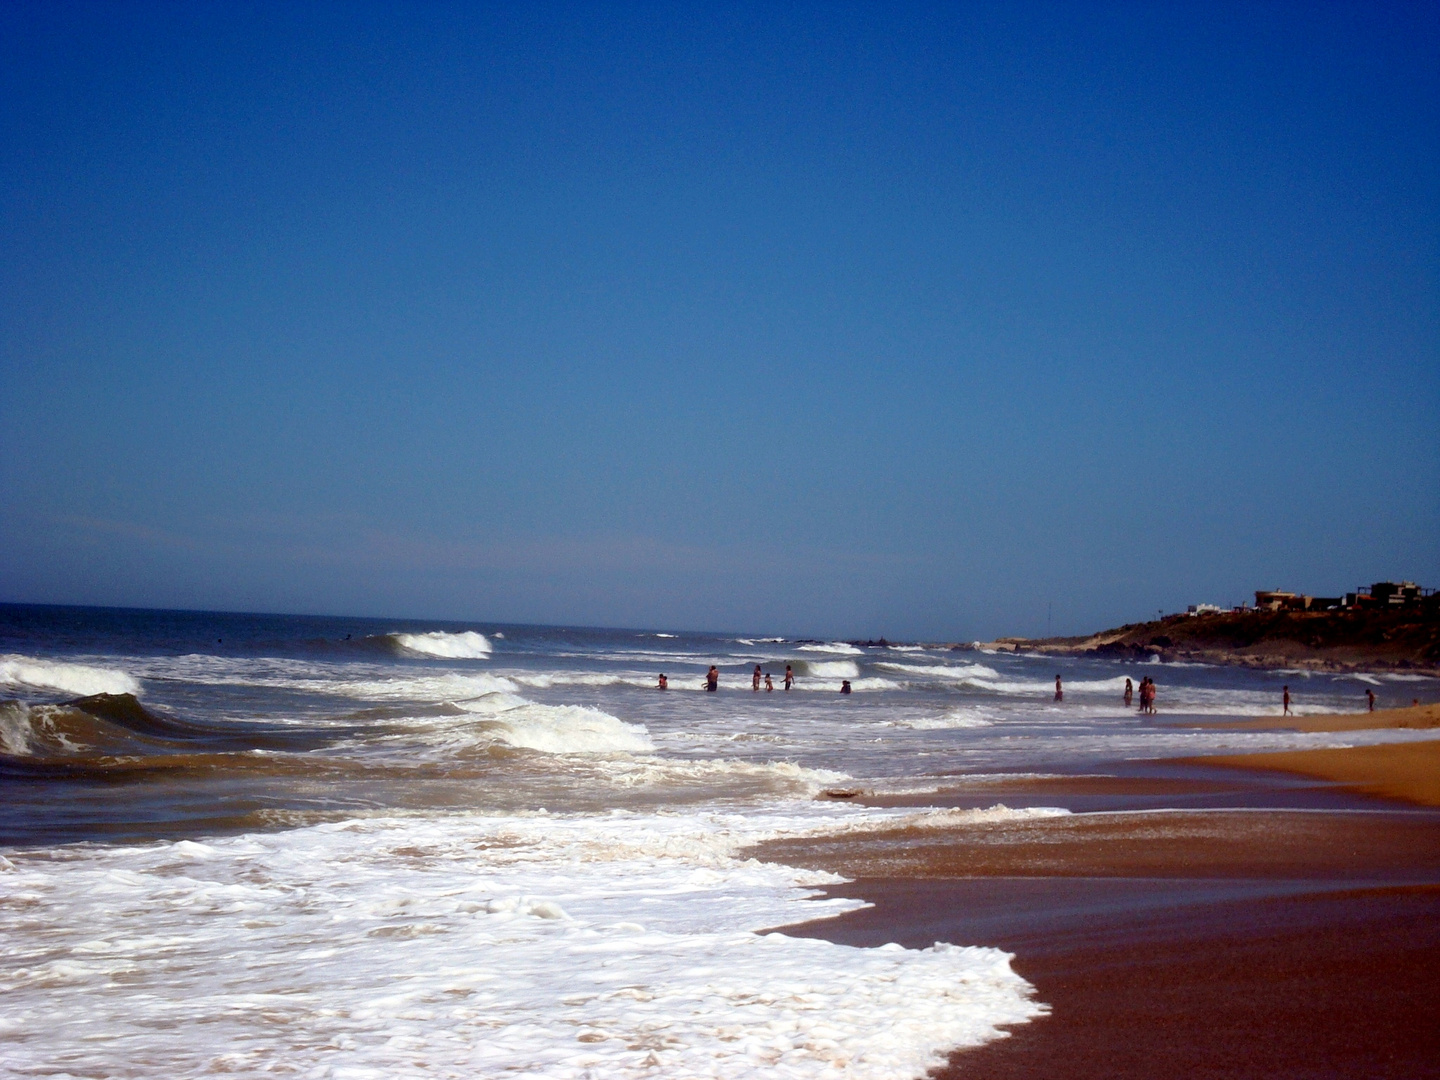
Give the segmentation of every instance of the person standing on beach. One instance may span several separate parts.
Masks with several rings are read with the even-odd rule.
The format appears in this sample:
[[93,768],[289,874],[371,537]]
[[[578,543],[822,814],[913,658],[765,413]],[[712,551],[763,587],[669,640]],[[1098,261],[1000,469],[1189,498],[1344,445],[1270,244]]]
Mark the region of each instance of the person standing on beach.
[[1131,706],[1133,694],[1133,687],[1132,680],[1127,677],[1125,681],[1123,700],[1124,704],[1127,708]]
[[792,687],[795,682],[795,677],[793,673],[791,664],[786,665],[784,680],[784,690],[788,692]]
[[1059,702],[1063,701],[1063,693],[1061,676],[1058,673],[1055,678],[1055,686],[1054,701]]
[[719,673],[717,667],[713,665],[709,668],[706,677],[706,690],[711,692],[718,691],[718,686]]
[[1283,694],[1283,710],[1282,715],[1291,715],[1291,709],[1290,705],[1291,699],[1287,684],[1282,688]]
[[752,691],[757,692],[760,688],[762,673],[761,665],[756,664],[752,676]]
[[1366,692],[1368,703],[1368,711],[1372,712],[1375,711],[1375,696],[1372,690],[1367,688]]

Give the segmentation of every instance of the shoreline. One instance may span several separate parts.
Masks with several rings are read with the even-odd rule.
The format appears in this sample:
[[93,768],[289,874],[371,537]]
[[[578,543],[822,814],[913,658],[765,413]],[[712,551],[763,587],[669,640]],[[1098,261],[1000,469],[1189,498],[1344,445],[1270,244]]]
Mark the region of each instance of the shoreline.
[[[1361,794],[1398,800],[1422,806],[1440,807],[1440,738],[1401,743],[1246,754],[1216,755],[1176,759],[1180,763],[1241,770],[1278,772],[1328,782]],[[1419,706],[1345,715],[1280,718],[1279,722],[1264,718],[1230,724],[1204,725],[1210,729],[1261,730],[1281,728],[1303,732],[1336,732],[1366,730],[1440,730],[1440,705]]]
[[[1204,758],[1116,762],[1089,775],[963,780],[944,793],[873,802],[899,806],[971,808],[1028,793],[1030,804],[1067,807],[1073,814],[971,824],[926,826],[923,813],[892,830],[818,840],[779,841],[750,850],[758,858],[838,872],[852,880],[823,894],[864,899],[872,906],[834,918],[777,928],[782,933],[871,947],[893,942],[920,949],[939,941],[1002,948],[1050,1011],[983,1046],[955,1050],[931,1080],[1149,1080],[1158,1074],[1250,1080],[1292,1075],[1440,1079],[1440,964],[1440,813],[1365,794],[1338,792],[1322,778],[1237,763],[1264,755],[1232,755],[1233,761]],[[1440,740],[1384,746],[1407,752]],[[1184,807],[1187,800],[1222,804]]]
[[1383,709],[1347,714],[1325,714],[1260,717],[1247,720],[1188,725],[1215,730],[1290,730],[1302,732],[1328,732],[1358,730],[1404,729],[1430,729],[1440,727],[1440,704],[1431,704]]
[[[940,940],[995,946],[1013,954],[1012,969],[1032,984],[1050,1014],[1010,1027],[1005,1037],[954,1052],[929,1080],[1152,1080],[1159,1075],[1250,1080],[1295,1076],[1420,1080],[1440,1076],[1440,1032],[1434,1003],[1440,999],[1440,887],[1333,890],[1249,896],[1159,894],[1134,881],[1106,893],[1083,879],[1060,879],[1037,894],[1034,881],[930,879],[889,881],[859,880],[829,893],[862,897],[874,906],[824,923],[787,928],[784,932],[870,948],[893,942],[920,949]],[[977,913],[976,884],[985,887],[990,902]]]

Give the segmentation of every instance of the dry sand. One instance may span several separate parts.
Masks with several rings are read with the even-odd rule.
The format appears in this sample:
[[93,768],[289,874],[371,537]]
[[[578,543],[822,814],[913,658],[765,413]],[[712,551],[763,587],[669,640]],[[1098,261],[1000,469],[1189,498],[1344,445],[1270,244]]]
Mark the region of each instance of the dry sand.
[[[1331,782],[1352,791],[1429,806],[1440,806],[1440,739],[1374,746],[1190,758],[1181,761],[1206,766],[1283,772]],[[1258,730],[1284,729],[1308,732],[1333,732],[1386,729],[1440,729],[1440,703],[1354,714],[1263,718],[1227,724],[1212,724],[1205,727]]]
[[1419,742],[1212,757],[1193,760],[1197,763],[1236,768],[1270,770],[1306,776],[1333,782],[1350,790],[1427,806],[1440,806],[1440,739]]

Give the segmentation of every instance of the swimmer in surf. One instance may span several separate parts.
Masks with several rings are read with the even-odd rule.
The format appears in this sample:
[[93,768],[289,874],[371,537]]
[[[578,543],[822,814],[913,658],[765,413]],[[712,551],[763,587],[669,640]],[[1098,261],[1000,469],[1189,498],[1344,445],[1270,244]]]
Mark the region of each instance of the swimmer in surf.
[[1132,704],[1133,688],[1132,680],[1127,677],[1125,681],[1125,685],[1123,698],[1124,704],[1127,708]]
[[839,692],[844,695],[848,695],[852,693],[851,682],[848,680],[842,680],[842,685]]
[[662,690],[668,690],[668,681],[667,676],[663,673],[661,673],[658,678],[657,689]]
[[795,677],[793,673],[791,665],[787,664],[786,666],[784,680],[784,690],[789,691],[795,682]]
[[706,676],[706,690],[712,692],[718,690],[719,671],[717,667],[713,665],[709,669]]
[[767,672],[764,676],[764,683],[766,692],[773,692],[774,687],[771,675]]
[[761,665],[757,664],[754,669],[752,677],[752,691],[758,691],[760,688],[762,673]]
[[1054,701],[1059,702],[1063,701],[1063,693],[1061,676],[1058,673],[1055,679],[1055,686]]

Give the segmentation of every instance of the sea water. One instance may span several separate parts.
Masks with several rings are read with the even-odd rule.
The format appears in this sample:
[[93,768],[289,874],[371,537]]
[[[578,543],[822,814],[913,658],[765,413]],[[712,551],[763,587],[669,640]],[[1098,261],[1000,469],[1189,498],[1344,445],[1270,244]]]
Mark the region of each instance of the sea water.
[[[786,936],[773,928],[850,911],[861,902],[822,897],[833,876],[747,859],[746,847],[773,838],[860,832],[902,824],[950,828],[1064,811],[1039,807],[936,811],[865,808],[817,796],[835,789],[926,793],[968,776],[1074,772],[1123,759],[1406,739],[1402,731],[1333,735],[1193,729],[1141,717],[1120,702],[1125,678],[1155,677],[1166,721],[1277,713],[1282,682],[1302,713],[1358,711],[1368,685],[1390,704],[1438,697],[1434,680],[1388,675],[1325,675],[1023,656],[944,646],[865,647],[841,642],[674,632],[14,606],[0,606],[0,991],[0,1069],[12,1076],[288,1075],[310,1077],[911,1077],[1045,1009],[1002,952],[959,942],[863,949]],[[757,663],[777,689],[751,691]],[[719,692],[703,689],[710,664],[722,670]]]

